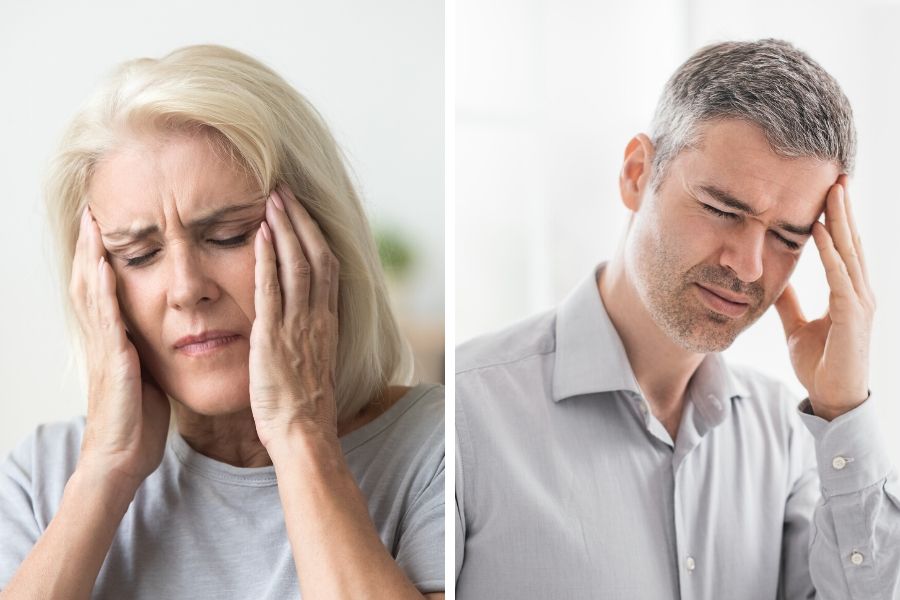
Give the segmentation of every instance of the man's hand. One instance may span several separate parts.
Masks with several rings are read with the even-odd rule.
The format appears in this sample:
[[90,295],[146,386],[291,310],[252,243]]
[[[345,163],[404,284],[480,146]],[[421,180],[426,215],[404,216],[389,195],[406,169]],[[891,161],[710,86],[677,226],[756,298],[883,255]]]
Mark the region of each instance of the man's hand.
[[822,318],[806,322],[793,288],[789,284],[775,304],[785,330],[792,363],[799,380],[807,390],[814,413],[829,421],[857,407],[868,398],[868,358],[875,303],[871,289],[862,249],[850,206],[846,175],[841,175],[830,189],[826,199],[825,224],[814,223],[812,234],[824,266],[830,291],[828,311]]

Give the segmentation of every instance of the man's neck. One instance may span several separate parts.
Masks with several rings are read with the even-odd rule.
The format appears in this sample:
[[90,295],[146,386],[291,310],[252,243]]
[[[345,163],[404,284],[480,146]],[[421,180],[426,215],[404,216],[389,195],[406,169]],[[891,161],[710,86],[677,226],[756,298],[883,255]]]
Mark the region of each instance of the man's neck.
[[674,440],[680,423],[686,389],[691,378],[705,356],[678,347],[654,322],[625,271],[623,258],[619,256],[604,267],[598,281],[599,292],[609,317],[621,339],[635,378],[654,415],[659,419]]

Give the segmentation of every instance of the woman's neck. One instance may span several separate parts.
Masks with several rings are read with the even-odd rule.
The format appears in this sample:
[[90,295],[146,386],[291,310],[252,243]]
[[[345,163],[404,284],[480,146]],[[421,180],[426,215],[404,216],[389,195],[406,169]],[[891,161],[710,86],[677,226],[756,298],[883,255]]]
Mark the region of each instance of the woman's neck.
[[[271,466],[272,462],[256,431],[255,422],[250,408],[232,414],[211,416],[195,413],[180,403],[174,402],[173,407],[179,433],[193,450],[212,459],[234,466],[243,468]],[[342,437],[374,420],[392,406],[409,391],[410,387],[394,386],[388,388],[365,406],[357,415],[338,425],[338,436]]]

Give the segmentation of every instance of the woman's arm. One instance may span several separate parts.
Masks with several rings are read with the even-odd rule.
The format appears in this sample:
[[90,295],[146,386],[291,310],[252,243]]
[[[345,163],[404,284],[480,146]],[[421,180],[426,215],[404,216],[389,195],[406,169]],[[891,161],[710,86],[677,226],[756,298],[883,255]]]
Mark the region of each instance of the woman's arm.
[[141,482],[158,467],[163,457],[167,436],[170,408],[165,395],[155,383],[143,379],[137,350],[128,338],[118,305],[115,274],[108,263],[97,224],[85,206],[75,251],[69,292],[84,336],[88,371],[88,408],[78,465],[66,485],[59,510],[0,596],[4,599],[35,598],[89,598],[97,576],[119,525]]
[[73,474],[66,485],[59,510],[22,564],[9,584],[0,594],[1,600],[38,599],[42,600],[90,598],[98,574],[120,523],[135,493],[135,488],[121,479],[117,480],[88,467],[79,467]]
[[[270,444],[270,454],[277,473],[279,492],[284,511],[288,533],[304,598],[350,598],[421,599],[422,595],[411,583],[382,543],[371,520],[365,500],[347,466],[337,437],[329,434],[299,429]],[[443,594],[428,596],[442,598]]]
[[251,405],[258,434],[272,459],[278,478],[278,486],[303,598],[382,598],[392,600],[423,597],[384,546],[369,515],[366,502],[345,461],[338,439],[334,390],[338,334],[338,293],[339,267],[316,223],[288,190],[273,192],[267,202],[266,217],[255,240],[256,264],[255,319],[251,333],[250,378]]

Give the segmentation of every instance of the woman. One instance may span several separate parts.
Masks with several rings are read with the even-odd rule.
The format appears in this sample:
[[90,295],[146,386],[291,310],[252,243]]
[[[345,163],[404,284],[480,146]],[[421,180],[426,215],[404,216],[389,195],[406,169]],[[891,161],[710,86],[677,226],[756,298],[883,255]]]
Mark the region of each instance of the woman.
[[48,207],[59,240],[72,312],[79,326],[88,372],[87,419],[41,427],[9,457],[0,472],[0,598],[287,598],[403,598],[443,598],[443,389],[437,385],[396,386],[405,376],[401,338],[390,309],[371,232],[332,137],[312,107],[277,74],[240,52],[216,46],[183,47],[160,60],[141,59],[125,64],[73,121],[49,176]]

